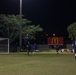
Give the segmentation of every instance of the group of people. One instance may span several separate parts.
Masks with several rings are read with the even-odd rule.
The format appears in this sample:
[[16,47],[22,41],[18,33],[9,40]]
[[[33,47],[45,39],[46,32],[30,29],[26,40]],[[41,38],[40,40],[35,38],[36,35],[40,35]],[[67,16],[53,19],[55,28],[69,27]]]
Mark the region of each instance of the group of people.
[[[33,51],[31,50],[31,46],[29,41],[27,45],[26,44],[27,50],[28,56],[31,51],[32,54]],[[58,55],[59,53],[59,51],[60,47],[57,43],[56,47],[56,51]],[[34,52],[35,51],[37,47],[35,42],[34,44]]]
[[[73,41],[73,44],[72,44],[74,51],[74,57],[76,61],[76,37]],[[59,51],[60,47],[57,43],[56,47],[56,51],[58,55],[59,53]]]
[[27,51],[28,56],[31,51],[31,53],[35,51],[37,47],[36,44],[35,42],[33,46],[33,50],[32,51],[32,47],[29,40],[25,39],[24,40],[24,46],[27,50]]
[[[28,40],[27,45],[25,41],[24,44],[26,44],[27,52],[29,56],[29,52],[33,53],[31,52],[33,52],[31,49],[31,45],[29,41]],[[73,44],[72,44],[74,49],[75,61],[76,59],[76,38],[73,42]],[[59,54],[60,45],[58,44],[55,46],[57,54]],[[34,43],[34,50],[36,50],[36,43]]]
[[31,49],[31,45],[29,41],[28,40],[28,44],[26,45],[28,56],[31,51],[31,53],[34,52],[36,49],[36,43],[34,43],[34,50]]

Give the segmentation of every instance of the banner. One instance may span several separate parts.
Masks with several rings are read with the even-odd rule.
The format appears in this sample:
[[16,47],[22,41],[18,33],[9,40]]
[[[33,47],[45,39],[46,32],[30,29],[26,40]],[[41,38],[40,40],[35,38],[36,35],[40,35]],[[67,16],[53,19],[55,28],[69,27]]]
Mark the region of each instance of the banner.
[[63,37],[48,37],[47,40],[48,45],[55,45],[60,44],[58,45],[63,45]]

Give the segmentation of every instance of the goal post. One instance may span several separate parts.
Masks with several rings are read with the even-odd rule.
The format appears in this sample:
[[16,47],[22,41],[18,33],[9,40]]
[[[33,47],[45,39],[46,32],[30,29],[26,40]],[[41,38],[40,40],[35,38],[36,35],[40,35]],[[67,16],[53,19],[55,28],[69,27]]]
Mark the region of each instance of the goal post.
[[7,38],[0,38],[0,54],[9,54],[9,39]]

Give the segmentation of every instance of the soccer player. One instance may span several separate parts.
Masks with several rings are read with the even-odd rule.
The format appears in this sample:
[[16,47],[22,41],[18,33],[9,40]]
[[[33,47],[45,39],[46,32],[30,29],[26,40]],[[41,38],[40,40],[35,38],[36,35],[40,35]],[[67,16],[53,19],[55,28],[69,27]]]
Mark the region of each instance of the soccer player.
[[58,43],[56,46],[56,51],[58,55],[59,53],[60,45],[59,47]]
[[29,40],[27,46],[27,50],[28,56],[30,51],[31,53],[31,46]]
[[75,59],[76,61],[76,37],[75,40],[73,41],[73,45],[74,51]]

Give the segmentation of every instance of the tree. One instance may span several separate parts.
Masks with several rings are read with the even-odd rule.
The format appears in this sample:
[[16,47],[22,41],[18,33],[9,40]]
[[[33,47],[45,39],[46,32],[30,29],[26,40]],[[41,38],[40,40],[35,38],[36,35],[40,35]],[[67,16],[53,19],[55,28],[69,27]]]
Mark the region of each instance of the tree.
[[31,25],[23,27],[23,37],[25,37],[26,39],[27,36],[26,37],[25,34],[27,35],[28,34],[28,37],[30,39],[35,39],[36,32],[37,34],[38,32],[44,30],[39,26],[41,25],[34,26],[36,25]]
[[76,38],[76,22],[75,22],[71,24],[67,27],[67,30],[69,34],[69,39],[70,37],[72,41],[73,40]]
[[6,23],[5,25],[7,18],[6,20],[6,16],[2,14],[0,14],[0,37],[6,36],[7,38],[7,28],[6,30],[7,26]]
[[[0,14],[0,34],[3,34],[0,36],[5,37],[9,37],[10,41],[11,44],[14,40],[15,40],[19,38],[19,29],[20,19],[19,15],[8,15]],[[39,26],[41,25],[31,25],[31,21],[25,18],[24,17],[23,15],[22,22],[22,34],[23,38],[26,37],[27,33],[29,35],[28,39],[34,39],[35,38],[35,34],[38,32],[44,30]]]

